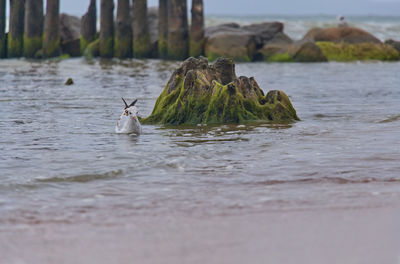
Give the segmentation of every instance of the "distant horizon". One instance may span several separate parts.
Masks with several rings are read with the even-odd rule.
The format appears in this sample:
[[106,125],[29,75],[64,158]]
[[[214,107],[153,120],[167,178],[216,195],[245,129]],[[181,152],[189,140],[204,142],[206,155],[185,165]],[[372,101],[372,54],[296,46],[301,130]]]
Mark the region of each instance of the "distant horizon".
[[[354,0],[349,3],[344,0],[337,0],[335,3],[327,0],[305,0],[300,3],[293,0],[281,0],[281,4],[276,4],[271,1],[265,0],[247,0],[245,4],[241,4],[242,1],[232,1],[226,0],[210,1],[204,0],[205,12],[205,16],[261,16],[265,15],[278,16],[336,16],[340,15],[351,16],[383,16],[400,17],[400,0]],[[67,13],[73,15],[82,16],[86,11],[90,0],[64,0],[60,2],[60,13]],[[148,7],[158,6],[158,0],[148,0]],[[188,12],[190,15],[191,2],[190,0],[188,2]],[[9,13],[9,3],[7,0],[7,16]],[[99,5],[100,0],[97,0],[98,4],[98,14],[100,10]]]

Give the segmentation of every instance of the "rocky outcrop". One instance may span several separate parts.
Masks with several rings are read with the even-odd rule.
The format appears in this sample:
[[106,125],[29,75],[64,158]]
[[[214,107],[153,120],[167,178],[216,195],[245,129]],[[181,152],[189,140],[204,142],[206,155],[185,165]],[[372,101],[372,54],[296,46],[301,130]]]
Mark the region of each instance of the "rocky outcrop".
[[299,119],[286,93],[280,91],[269,91],[266,96],[253,77],[248,78],[243,76],[236,77],[234,60],[223,58],[218,58],[213,65],[209,65],[208,60],[202,57],[198,59],[189,58],[172,74],[163,91],[157,100],[154,109],[149,117],[142,119],[142,123],[154,124],[183,125],[232,123],[255,122],[291,122]]
[[328,28],[324,29],[320,28],[313,28],[303,37],[303,41],[325,42],[344,43],[352,44],[367,43],[373,43],[377,44],[382,43],[380,40],[371,34],[361,29],[352,27],[336,27],[332,28]]
[[259,51],[265,45],[274,43],[277,45],[281,45],[288,44],[293,42],[288,36],[283,33],[284,25],[279,22],[264,22],[266,23],[254,24],[241,27],[235,23],[224,24],[207,28],[205,31],[206,42],[205,49],[205,54],[211,61],[218,57],[223,56],[232,58],[238,61],[253,61],[261,59]]
[[263,56],[264,60],[268,62],[326,62],[327,59],[318,45],[317,46],[314,42],[306,41],[297,43],[284,45],[268,44],[263,47],[260,52]]
[[392,61],[400,60],[399,52],[391,46],[387,44],[373,43],[369,43],[351,44],[343,43],[321,42],[315,43],[320,47],[323,53],[329,61],[353,61],[358,60],[362,61],[369,60]]
[[81,32],[80,34],[81,28],[81,20],[79,17],[73,16],[63,13],[60,16],[60,43],[61,49],[63,54],[68,54],[71,56],[81,56],[80,42]]
[[386,39],[385,44],[387,44],[393,47],[394,48],[400,53],[400,41],[396,41],[391,39],[388,40],[387,41]]
[[327,59],[329,61],[343,61],[366,60],[377,60],[386,61],[399,60],[399,53],[392,45],[384,44],[377,38],[371,34],[361,29],[352,27],[337,27],[333,28],[325,28],[327,29],[315,28],[311,29],[303,38],[302,42],[307,42],[305,41],[313,42],[320,48],[323,54]]

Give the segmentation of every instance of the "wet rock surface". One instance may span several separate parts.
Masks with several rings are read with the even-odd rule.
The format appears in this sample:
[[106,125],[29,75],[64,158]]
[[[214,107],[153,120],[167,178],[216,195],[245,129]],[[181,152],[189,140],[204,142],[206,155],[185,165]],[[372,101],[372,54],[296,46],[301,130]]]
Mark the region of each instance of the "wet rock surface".
[[206,40],[205,50],[205,54],[211,61],[221,56],[229,57],[239,61],[250,61],[261,60],[259,50],[265,45],[269,43],[282,44],[282,45],[294,42],[287,35],[283,33],[284,26],[283,23],[277,22],[264,22],[266,23],[253,24],[241,27],[241,26],[235,23],[228,23],[206,28],[205,33]]
[[366,43],[373,43],[378,44],[382,43],[380,40],[371,34],[361,29],[353,27],[334,27],[332,28],[325,28],[327,29],[315,28],[311,29],[303,38],[303,40],[318,42],[323,42],[328,41],[326,42],[343,43],[353,44]]
[[158,99],[150,116],[141,120],[146,124],[187,125],[255,122],[291,122],[299,119],[288,97],[283,91],[269,91],[266,96],[253,77],[248,78],[244,76],[236,77],[235,66],[233,59],[219,58],[211,66],[206,58],[201,57],[198,59],[190,58],[183,62],[181,66],[175,70]]
[[79,17],[73,16],[63,13],[60,16],[60,36],[62,53],[67,54],[71,56],[81,56],[80,42],[81,32],[80,34],[81,24],[81,20]]

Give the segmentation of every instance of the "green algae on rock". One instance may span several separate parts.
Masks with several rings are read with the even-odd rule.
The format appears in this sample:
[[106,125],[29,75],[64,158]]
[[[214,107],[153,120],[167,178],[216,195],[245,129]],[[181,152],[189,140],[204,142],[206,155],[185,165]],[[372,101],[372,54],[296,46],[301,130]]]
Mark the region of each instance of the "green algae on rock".
[[237,123],[264,121],[265,122],[291,122],[299,119],[287,95],[281,91],[269,91],[266,96],[253,77],[236,77],[235,70],[235,65],[232,59],[218,58],[213,65],[209,65],[206,58],[200,57],[199,59],[191,58],[187,59],[172,75],[158,99],[150,116],[141,120],[144,124],[189,125],[204,124]]
[[343,43],[321,42],[315,43],[321,48],[322,52],[326,57],[330,61],[349,61],[362,60],[360,61],[369,60],[392,61],[400,60],[399,52],[391,46],[387,44],[373,43],[367,43],[351,44]]

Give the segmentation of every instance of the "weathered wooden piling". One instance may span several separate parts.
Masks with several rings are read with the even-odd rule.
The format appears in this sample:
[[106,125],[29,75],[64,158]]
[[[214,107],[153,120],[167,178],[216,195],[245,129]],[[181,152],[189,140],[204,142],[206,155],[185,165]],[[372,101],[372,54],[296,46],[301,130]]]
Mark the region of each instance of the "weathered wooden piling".
[[60,28],[59,23],[60,25],[59,18],[59,0],[47,0],[45,21],[43,41],[43,56],[48,58],[58,56],[60,55]]
[[0,0],[0,58],[4,58],[7,56],[6,33],[5,35],[6,18],[6,0]]
[[158,57],[161,58],[166,58],[168,54],[168,0],[159,0],[158,19]]
[[101,0],[100,15],[100,28],[99,47],[99,51],[100,57],[107,58],[113,58],[114,36],[114,14],[113,16],[114,8],[114,0]]
[[139,58],[143,58],[150,57],[151,53],[150,34],[149,34],[147,14],[147,0],[134,0],[133,3],[133,53],[134,57]]
[[96,32],[97,15],[96,0],[91,0],[87,12],[82,16],[81,21],[81,36],[80,43],[81,53],[83,54],[86,48],[91,42],[95,40],[97,31]]
[[204,13],[203,0],[192,0],[191,16],[190,39],[189,55],[193,57],[197,57],[203,54],[204,48],[204,41],[205,43],[204,34]]
[[189,41],[187,11],[187,5],[186,0],[169,0],[168,3],[168,57],[171,59],[182,60],[188,58],[189,46]]
[[132,33],[130,11],[130,0],[118,0],[117,11],[116,30],[114,47],[114,56],[120,58],[120,59],[132,57]]
[[24,48],[24,56],[28,58],[33,58],[38,51],[42,49],[43,31],[43,24],[44,20],[43,9],[43,0],[26,0],[25,11],[25,23],[23,44]]
[[21,57],[23,54],[23,39],[24,27],[25,5],[25,0],[10,0],[10,8],[9,25],[8,42],[7,46],[8,52],[8,57],[12,58],[13,57]]

